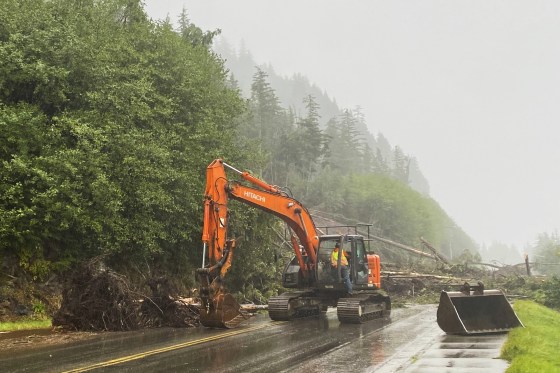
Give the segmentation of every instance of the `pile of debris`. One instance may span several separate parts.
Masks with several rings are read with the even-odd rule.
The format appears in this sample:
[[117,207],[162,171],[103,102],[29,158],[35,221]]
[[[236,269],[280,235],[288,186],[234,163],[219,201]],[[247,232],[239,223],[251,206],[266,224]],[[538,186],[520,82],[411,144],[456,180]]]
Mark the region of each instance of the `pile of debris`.
[[178,290],[167,277],[148,279],[147,283],[152,293],[152,297],[143,297],[140,309],[140,324],[144,327],[160,327],[164,326],[179,327],[195,327],[199,325],[199,304],[197,298],[183,298],[178,295]]
[[121,331],[132,330],[144,327],[158,327],[162,326],[185,327],[198,326],[198,306],[193,298],[182,298],[178,296],[176,290],[166,278],[150,279],[147,284],[153,293],[149,296],[133,290],[127,278],[105,267],[101,259],[97,258],[80,266],[69,278],[63,289],[61,307],[55,314],[53,318],[53,326],[60,326],[65,329],[87,331]]
[[382,282],[384,290],[393,296],[414,296],[420,292],[429,291],[437,294],[451,285],[461,283],[461,279],[451,276],[427,274],[418,273],[410,271],[382,271]]

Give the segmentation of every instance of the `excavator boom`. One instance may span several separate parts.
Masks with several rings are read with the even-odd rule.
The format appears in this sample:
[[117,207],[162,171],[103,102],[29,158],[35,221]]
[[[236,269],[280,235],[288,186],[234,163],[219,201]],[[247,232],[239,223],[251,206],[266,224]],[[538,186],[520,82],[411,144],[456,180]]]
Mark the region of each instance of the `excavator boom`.
[[[248,172],[242,172],[217,158],[207,167],[204,203],[204,218],[202,235],[203,247],[203,256],[202,267],[196,271],[200,285],[201,306],[200,321],[204,326],[232,328],[246,318],[241,307],[230,294],[225,291],[223,281],[232,262],[234,254],[235,240],[227,238],[228,216],[228,200],[231,198],[266,211],[279,217],[287,223],[299,240],[292,239],[293,248],[303,275],[307,277],[315,267],[317,260],[318,237],[314,223],[306,208],[278,188],[255,177]],[[247,186],[235,181],[227,180],[226,168],[237,174],[253,186]]]

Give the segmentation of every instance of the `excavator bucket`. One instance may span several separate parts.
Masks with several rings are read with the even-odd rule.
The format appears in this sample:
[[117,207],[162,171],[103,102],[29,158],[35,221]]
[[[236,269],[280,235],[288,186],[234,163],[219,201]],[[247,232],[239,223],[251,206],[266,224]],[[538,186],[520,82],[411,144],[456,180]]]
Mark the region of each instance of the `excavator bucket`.
[[200,310],[200,321],[203,326],[218,328],[235,328],[240,323],[248,318],[247,313],[243,311],[241,307],[231,294],[227,293],[222,293],[217,295],[209,302],[207,307],[202,306]]
[[223,328],[234,328],[244,320],[248,318],[247,312],[244,312],[241,307],[231,294],[227,293],[219,276],[217,277],[212,277],[213,268],[202,268],[196,270],[200,284],[200,289],[201,305],[199,313],[199,319],[201,324],[206,327]]
[[464,284],[460,291],[452,292],[441,291],[440,300],[437,312],[437,323],[443,331],[449,334],[467,334],[499,333],[506,332],[516,327],[523,326],[502,291],[498,290],[484,290],[484,285],[479,282],[477,286],[469,286],[469,284]]

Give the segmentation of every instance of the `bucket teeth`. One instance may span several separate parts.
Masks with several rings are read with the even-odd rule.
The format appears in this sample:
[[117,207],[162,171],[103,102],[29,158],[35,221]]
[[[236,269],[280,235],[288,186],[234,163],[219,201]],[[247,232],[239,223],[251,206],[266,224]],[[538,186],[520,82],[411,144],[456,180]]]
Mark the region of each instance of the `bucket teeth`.
[[237,327],[240,323],[247,319],[247,316],[241,313],[240,314],[236,316],[232,319],[230,321],[224,322],[225,327],[228,328],[233,328]]
[[207,307],[202,306],[200,310],[200,321],[203,326],[218,328],[232,328],[237,327],[240,323],[248,318],[247,314],[242,310],[240,306],[231,294],[225,294],[221,293],[215,297],[209,302]]

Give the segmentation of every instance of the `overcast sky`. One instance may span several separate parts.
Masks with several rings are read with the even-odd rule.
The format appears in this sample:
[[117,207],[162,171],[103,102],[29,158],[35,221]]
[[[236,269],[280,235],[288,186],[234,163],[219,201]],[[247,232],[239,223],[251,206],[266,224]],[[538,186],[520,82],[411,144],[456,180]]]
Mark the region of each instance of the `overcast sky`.
[[505,1],[457,1],[293,0],[273,1],[251,0],[146,0],[146,10],[154,20],[169,16],[174,22],[184,6],[193,23],[205,30],[222,29],[222,35],[236,48],[242,41],[258,63],[270,63],[281,76],[301,73],[322,88],[344,108],[362,107],[372,133],[382,132],[393,145],[398,145],[417,159],[430,184],[432,196],[460,226],[480,244],[495,241],[516,245],[521,252],[527,243],[533,243],[538,233],[556,231],[560,226],[560,61],[560,1]]

